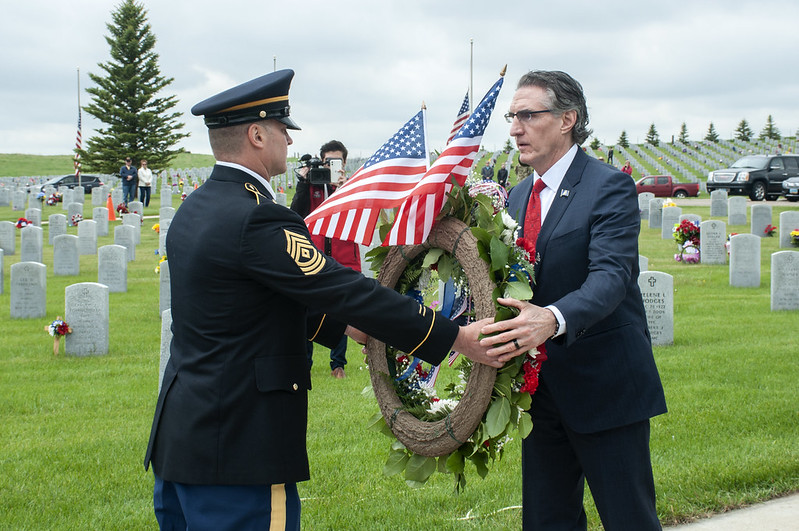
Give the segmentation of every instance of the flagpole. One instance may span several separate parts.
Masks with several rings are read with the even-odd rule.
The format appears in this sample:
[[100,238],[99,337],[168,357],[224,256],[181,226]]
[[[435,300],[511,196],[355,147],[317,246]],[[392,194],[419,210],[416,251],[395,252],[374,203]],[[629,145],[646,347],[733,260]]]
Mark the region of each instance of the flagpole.
[[[79,116],[78,133],[82,138],[82,132],[79,130],[82,128],[81,124],[80,115],[81,111],[80,94],[80,70],[77,66],[77,97]],[[78,187],[80,187],[82,192],[82,181],[81,177],[80,168],[79,154],[80,153],[76,152],[75,157],[75,168],[78,179]]]
[[473,103],[474,99],[473,94],[473,37],[470,41],[470,72],[469,95],[469,105],[470,115],[473,110]]

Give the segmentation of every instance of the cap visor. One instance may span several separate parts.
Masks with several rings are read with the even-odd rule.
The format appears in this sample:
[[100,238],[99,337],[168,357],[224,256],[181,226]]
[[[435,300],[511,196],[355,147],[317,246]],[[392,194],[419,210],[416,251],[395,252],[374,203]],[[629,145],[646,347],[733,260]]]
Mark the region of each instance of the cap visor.
[[286,117],[277,118],[278,121],[286,125],[288,129],[297,130],[301,130],[301,129],[293,120],[290,116],[284,116]]

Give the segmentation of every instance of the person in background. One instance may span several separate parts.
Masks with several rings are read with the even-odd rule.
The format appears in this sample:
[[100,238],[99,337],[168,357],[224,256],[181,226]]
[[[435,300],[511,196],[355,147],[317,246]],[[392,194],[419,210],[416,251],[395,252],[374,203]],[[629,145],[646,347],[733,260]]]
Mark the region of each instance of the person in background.
[[125,165],[122,166],[119,173],[122,181],[123,199],[124,204],[127,206],[129,202],[135,200],[135,188],[137,176],[137,172],[136,168],[132,167],[132,161],[130,157],[126,157],[125,161]]
[[587,529],[583,499],[586,480],[605,530],[659,530],[649,443],[651,417],[667,412],[664,393],[652,351],[646,315],[638,282],[638,242],[640,219],[635,183],[624,173],[593,158],[578,148],[589,137],[587,105],[581,85],[564,71],[534,71],[521,77],[506,117],[519,150],[521,163],[531,166],[535,173],[510,190],[508,211],[518,222],[535,258],[535,281],[533,302],[499,298],[499,302],[519,309],[519,316],[484,327],[486,342],[499,344],[489,354],[544,346],[547,357],[541,368],[538,387],[531,404],[532,432],[522,441],[523,517],[524,530]]
[[622,172],[626,174],[631,176],[633,171],[631,164],[629,160],[626,160],[624,165],[621,169]]
[[148,163],[146,159],[142,159],[140,162],[140,167],[137,172],[139,187],[139,197],[145,207],[148,207],[150,202],[152,179],[153,179],[152,172],[148,167]]
[[494,172],[493,161],[489,161],[481,170],[481,176],[483,180],[493,180]]
[[293,142],[288,130],[300,130],[289,113],[289,88],[294,72],[280,69],[227,90],[195,105],[191,113],[204,116],[213,155],[217,161],[207,182],[186,198],[174,216],[166,241],[171,273],[172,341],[154,414],[144,466],[152,464],[154,475],[153,507],[161,529],[223,530],[260,529],[299,530],[301,505],[296,483],[310,479],[306,442],[308,399],[311,381],[305,346],[308,338],[330,347],[336,345],[344,333],[363,343],[368,335],[429,362],[440,363],[453,348],[474,361],[501,368],[514,354],[489,357],[478,339],[489,318],[461,327],[437,313],[320,253],[313,244],[303,218],[277,202],[269,180],[286,171],[287,149]]
[[508,182],[508,171],[506,168],[506,164],[504,161],[497,173],[497,181],[502,187],[507,188]]
[[[343,168],[346,164],[348,152],[344,144],[337,140],[332,140],[321,146],[319,156],[323,163],[329,167],[331,160],[338,159],[342,161],[342,168],[337,175],[331,175],[331,184],[311,184],[307,177],[309,167],[300,168],[297,172],[298,177],[297,188],[293,199],[290,208],[301,216],[306,217],[312,212],[340,186],[346,182],[347,176]],[[311,235],[312,240],[317,248],[341,264],[361,273],[361,261],[360,248],[356,243],[335,238],[329,238],[322,235]],[[345,335],[336,346],[330,350],[330,362],[331,376],[341,379],[346,377],[345,366],[347,364],[346,355],[348,340]],[[313,342],[309,341],[307,347],[309,364],[313,365]]]

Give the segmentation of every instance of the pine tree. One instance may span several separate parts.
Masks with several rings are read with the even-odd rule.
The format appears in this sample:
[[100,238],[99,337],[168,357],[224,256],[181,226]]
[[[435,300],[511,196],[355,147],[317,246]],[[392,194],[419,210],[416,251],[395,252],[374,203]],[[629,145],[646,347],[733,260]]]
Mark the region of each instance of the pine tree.
[[742,119],[735,131],[735,139],[745,142],[749,142],[754,134],[749,125],[746,119]]
[[617,145],[618,145],[626,149],[630,146],[626,130],[623,130],[620,135],[619,140],[618,138]]
[[715,129],[713,122],[710,122],[707,134],[705,135],[704,140],[709,141],[717,144],[719,140],[719,136]]
[[594,137],[590,144],[591,149],[596,150],[600,148],[601,147],[601,143],[598,138]]
[[659,136],[654,123],[652,123],[648,131],[646,138],[646,142],[656,147],[659,146]]
[[678,141],[682,144],[688,144],[689,140],[688,132],[686,123],[684,121],[681,125],[680,132],[679,131]]
[[514,149],[514,145],[511,139],[507,139],[503,150],[506,154],[510,152]]
[[781,139],[780,131],[775,125],[773,120],[772,115],[768,115],[766,124],[765,125],[759,136],[760,140],[766,139],[777,140]]
[[86,89],[93,98],[83,109],[107,126],[97,130],[97,136],[90,137],[81,153],[82,164],[86,170],[116,175],[125,157],[130,156],[136,165],[141,158],[147,158],[150,168],[166,168],[177,154],[184,152],[183,148],[173,149],[178,142],[190,134],[179,131],[186,125],[179,122],[182,113],[169,111],[177,105],[176,95],[158,96],[159,92],[171,84],[174,79],[162,77],[158,63],[158,55],[154,50],[156,39],[147,20],[147,13],[143,5],[132,0],[124,0],[112,14],[112,23],[105,24],[111,36],[105,36],[110,48],[111,61],[98,64],[106,75],[88,74],[96,86]]

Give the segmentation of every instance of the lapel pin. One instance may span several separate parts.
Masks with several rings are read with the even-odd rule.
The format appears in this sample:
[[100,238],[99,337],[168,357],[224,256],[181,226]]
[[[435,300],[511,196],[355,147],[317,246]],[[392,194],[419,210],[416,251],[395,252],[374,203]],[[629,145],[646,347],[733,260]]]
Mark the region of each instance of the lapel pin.
[[570,193],[570,190],[566,189],[562,189],[560,193],[560,197],[568,197]]

